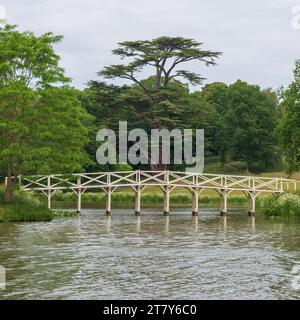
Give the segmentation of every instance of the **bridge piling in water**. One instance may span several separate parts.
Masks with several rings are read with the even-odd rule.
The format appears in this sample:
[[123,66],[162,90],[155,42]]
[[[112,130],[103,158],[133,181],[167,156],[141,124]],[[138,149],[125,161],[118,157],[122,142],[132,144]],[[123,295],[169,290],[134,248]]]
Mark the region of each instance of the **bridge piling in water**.
[[192,191],[192,216],[198,216],[199,208],[199,191],[200,190],[196,189]]
[[77,214],[80,214],[81,213],[81,209],[82,195],[81,184],[81,180],[80,176],[77,180],[77,184],[78,188],[77,193]]
[[136,216],[140,216],[141,210],[141,187],[138,186],[135,190],[135,214]]
[[81,209],[82,195],[80,188],[78,191],[77,207],[77,214],[80,214],[81,213]]
[[47,179],[47,183],[48,191],[47,189],[48,205],[48,209],[51,209],[51,200],[52,196],[51,185],[51,178],[49,175]]
[[249,192],[248,195],[248,216],[255,216],[256,206],[256,200],[257,194],[256,196],[255,192]]
[[112,195],[112,191],[110,187],[106,189],[106,216],[110,216],[111,214],[111,207]]
[[48,196],[48,204],[47,205],[48,209],[51,209],[52,205],[51,207],[51,201],[52,197],[51,190],[49,190],[48,193],[47,198]]
[[221,199],[220,204],[221,204],[220,207],[220,215],[223,216],[227,215],[228,203],[228,191],[226,190],[220,192]]
[[164,203],[163,212],[165,216],[169,216],[170,212],[170,193],[171,191],[169,186],[167,186],[166,188],[165,186],[163,193],[164,191]]

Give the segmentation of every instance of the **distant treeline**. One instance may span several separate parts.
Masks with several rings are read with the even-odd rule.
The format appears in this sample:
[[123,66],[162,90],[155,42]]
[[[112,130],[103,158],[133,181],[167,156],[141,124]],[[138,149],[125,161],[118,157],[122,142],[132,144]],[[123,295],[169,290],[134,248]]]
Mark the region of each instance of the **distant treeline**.
[[[191,92],[186,84],[176,81],[169,84],[168,101],[164,101],[165,105],[151,111],[144,101],[140,101],[137,97],[142,96],[142,92],[137,85],[119,87],[102,82],[91,81],[88,89],[84,90],[82,102],[85,109],[94,116],[95,131],[91,133],[91,141],[87,150],[93,160],[95,157],[97,146],[95,141],[96,131],[104,127],[111,128],[118,131],[118,120],[127,120],[129,129],[137,128],[143,128],[149,131],[153,126],[144,118],[148,117],[152,120],[158,118],[163,123],[158,127],[171,129],[176,128],[186,128],[205,129],[205,155],[207,159],[213,158],[224,164],[231,161],[238,161],[242,163],[239,169],[244,171],[259,172],[282,167],[282,157],[278,145],[278,140],[275,132],[282,117],[281,105],[275,92],[270,89],[262,90],[257,86],[239,80],[230,86],[220,82],[205,85],[201,91]],[[88,169],[92,170],[105,169],[95,163]],[[170,165],[171,169],[184,169],[183,166]],[[148,78],[145,82],[152,82],[154,78]]]
[[[131,169],[130,165],[98,165],[95,158],[97,148],[96,133],[100,128],[109,128],[118,131],[118,120],[128,120],[128,129],[143,128],[148,132],[152,129],[205,129],[205,156],[224,165],[233,161],[239,164],[239,170],[254,172],[283,168],[289,173],[299,170],[300,158],[300,74],[298,62],[294,71],[295,79],[287,89],[276,92],[270,89],[263,90],[258,86],[249,84],[240,80],[230,85],[219,82],[205,85],[201,90],[194,91],[190,90],[203,83],[203,76],[197,71],[203,66],[214,66],[221,53],[204,49],[202,43],[189,38],[163,36],[152,40],[130,41],[123,41],[111,52],[123,59],[123,63],[105,67],[98,73],[100,81],[90,81],[86,89],[80,90],[74,89],[70,78],[65,75],[65,71],[60,65],[60,58],[54,48],[63,38],[50,33],[37,36],[30,31],[22,32],[15,26],[0,21],[0,176],[8,176],[8,182],[4,201],[11,201],[17,175],[22,174],[41,174],[78,172],[85,170],[89,171]],[[141,166],[137,165],[133,169],[148,167],[153,170],[175,169],[183,170],[186,164],[165,166],[160,163],[156,165],[150,164]],[[103,79],[112,80],[116,79],[127,80],[127,85],[115,85]],[[189,70],[187,62],[192,62],[195,70]],[[140,79],[143,74],[151,75],[145,79]]]

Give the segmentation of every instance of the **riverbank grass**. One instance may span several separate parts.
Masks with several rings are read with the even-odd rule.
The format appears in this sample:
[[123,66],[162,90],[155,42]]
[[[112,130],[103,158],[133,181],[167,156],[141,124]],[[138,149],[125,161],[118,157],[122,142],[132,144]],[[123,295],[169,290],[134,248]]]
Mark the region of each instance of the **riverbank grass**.
[[54,216],[53,212],[46,207],[41,201],[29,193],[27,193],[17,190],[14,193],[12,201],[8,203],[4,201],[4,188],[0,186],[0,222],[22,222],[45,221],[51,221]]
[[[186,190],[178,188],[171,193],[170,198],[170,202],[174,204],[192,204],[192,197],[191,193]],[[142,203],[150,204],[154,204],[163,203],[164,197],[161,191],[150,189],[142,193],[141,198]],[[112,201],[115,203],[135,203],[135,196],[134,192],[125,189],[112,194]],[[82,201],[91,202],[105,202],[106,198],[105,193],[101,192],[87,192],[82,195]],[[77,196],[72,192],[65,192],[59,191],[54,194],[52,199],[55,201],[69,201],[76,202]],[[207,204],[218,204],[220,201],[220,197],[214,193],[207,192],[200,195],[200,203]],[[229,198],[229,203],[243,204],[247,202],[247,198],[243,195],[237,194],[239,195],[231,195]],[[43,195],[40,199],[44,199]]]
[[300,194],[285,194],[283,195],[275,195],[259,198],[257,204],[258,212],[268,216],[272,216],[293,217],[300,217]]

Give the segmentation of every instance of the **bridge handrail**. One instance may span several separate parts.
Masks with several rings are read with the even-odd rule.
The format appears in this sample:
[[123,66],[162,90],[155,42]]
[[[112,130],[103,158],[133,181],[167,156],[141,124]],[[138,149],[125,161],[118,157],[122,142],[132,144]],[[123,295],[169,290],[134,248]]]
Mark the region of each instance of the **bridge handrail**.
[[193,215],[197,215],[199,195],[203,190],[215,190],[221,198],[221,214],[224,215],[227,211],[228,196],[233,192],[238,191],[248,197],[248,214],[254,215],[255,211],[255,201],[256,197],[263,193],[273,193],[281,194],[289,190],[291,182],[294,184],[294,191],[297,191],[297,180],[280,177],[268,177],[245,175],[235,175],[172,171],[167,170],[163,171],[139,170],[135,171],[96,172],[88,173],[58,174],[45,175],[18,176],[20,188],[25,191],[35,191],[43,193],[48,199],[48,208],[51,209],[51,199],[55,192],[64,190],[74,192],[77,197],[77,212],[80,212],[81,206],[82,194],[87,190],[94,189],[103,191],[106,195],[106,214],[110,216],[111,212],[112,194],[118,188],[127,187],[132,188],[135,193],[135,213],[139,215],[141,208],[141,192],[148,187],[159,187],[162,191],[164,195],[164,214],[168,215],[170,211],[170,194],[174,188],[185,188],[191,192],[193,199]]
[[171,173],[181,175],[197,176],[222,177],[238,178],[245,179],[243,178],[256,179],[272,180],[276,179],[281,180],[285,182],[296,182],[296,183],[300,182],[294,179],[290,179],[281,177],[273,177],[245,175],[218,174],[210,173],[199,173],[191,172],[171,171],[167,170],[163,171],[138,170],[137,170],[135,171],[125,171],[97,172],[75,173],[66,174],[32,175],[20,175],[19,177],[27,178],[58,177],[71,176],[78,177],[76,176],[91,175],[114,174],[134,174],[139,172],[149,174],[158,174]]

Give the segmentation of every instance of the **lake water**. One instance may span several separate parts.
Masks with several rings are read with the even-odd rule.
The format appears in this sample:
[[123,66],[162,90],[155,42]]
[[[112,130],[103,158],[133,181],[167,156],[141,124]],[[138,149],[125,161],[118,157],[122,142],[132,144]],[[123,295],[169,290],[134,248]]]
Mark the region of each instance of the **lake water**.
[[0,299],[240,299],[300,299],[300,289],[293,288],[292,281],[296,279],[292,272],[292,268],[300,264],[300,223],[296,221],[288,221],[272,220],[260,217],[249,218],[242,209],[231,210],[226,217],[220,217],[217,209],[202,208],[199,217],[192,217],[190,209],[175,209],[170,217],[164,217],[159,209],[145,209],[140,217],[135,217],[132,210],[124,209],[115,209],[111,218],[104,215],[103,210],[85,210],[79,218],[58,218],[48,223],[30,223],[0,224],[0,264],[6,268],[7,277],[6,290],[0,290]]

